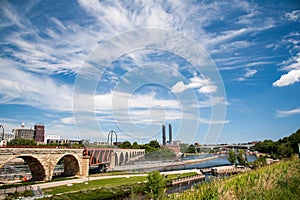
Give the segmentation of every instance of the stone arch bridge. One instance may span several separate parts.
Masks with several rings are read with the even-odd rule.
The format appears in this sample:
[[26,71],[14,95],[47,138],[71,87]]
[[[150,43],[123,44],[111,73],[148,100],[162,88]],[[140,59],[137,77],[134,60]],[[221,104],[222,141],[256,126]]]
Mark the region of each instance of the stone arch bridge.
[[139,159],[142,157],[144,157],[145,151],[144,149],[129,149],[109,148],[86,148],[84,151],[84,155],[88,155],[90,157],[89,162],[89,166],[93,166],[106,165],[110,167],[110,168],[114,168],[116,166],[120,166],[128,164],[132,161]]
[[132,160],[137,159],[144,156],[144,149],[124,149],[102,148],[69,149],[51,148],[0,148],[0,169],[7,163],[15,158],[22,158],[28,165],[31,171],[32,176],[32,180],[45,181],[51,180],[53,175],[54,169],[58,162],[63,159],[64,161],[64,176],[77,176],[84,177],[88,176],[89,172],[89,166],[94,166],[98,165],[107,166],[112,168],[115,166],[124,165],[128,163]]

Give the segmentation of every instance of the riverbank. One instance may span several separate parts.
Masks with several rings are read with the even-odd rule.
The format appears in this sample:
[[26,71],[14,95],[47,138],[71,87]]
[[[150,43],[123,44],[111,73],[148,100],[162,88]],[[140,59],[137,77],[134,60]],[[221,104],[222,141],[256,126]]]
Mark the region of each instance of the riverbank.
[[213,156],[204,158],[187,160],[175,161],[169,161],[157,163],[138,163],[134,165],[118,166],[108,169],[108,171],[146,171],[159,170],[163,170],[169,168],[175,167],[182,166],[199,163],[204,162],[211,160],[213,160],[219,158],[219,156]]
[[204,183],[184,192],[170,195],[167,199],[173,200],[180,199],[218,199],[222,200],[229,199],[299,199],[300,193],[299,187],[300,183],[300,165],[299,158],[296,156],[288,160],[285,160],[265,166],[259,169],[228,177],[224,179],[216,179],[209,183]]

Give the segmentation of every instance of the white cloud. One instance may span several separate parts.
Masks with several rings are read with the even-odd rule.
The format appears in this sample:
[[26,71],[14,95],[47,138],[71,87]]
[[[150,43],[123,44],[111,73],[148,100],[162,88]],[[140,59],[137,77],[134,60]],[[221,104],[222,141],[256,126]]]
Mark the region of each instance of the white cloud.
[[198,89],[198,90],[199,93],[203,93],[207,94],[212,93],[216,91],[217,91],[217,86],[213,85],[206,85],[201,87]]
[[247,67],[246,72],[243,76],[238,78],[237,80],[239,81],[243,81],[247,78],[254,76],[258,71],[255,69],[248,69]]
[[246,69],[246,72],[245,77],[250,77],[256,74],[258,71],[254,69]]
[[185,85],[182,81],[178,82],[174,85],[172,86],[171,91],[175,93],[180,93],[188,89],[188,88],[197,89],[198,92],[200,93],[204,93],[204,94],[216,92],[218,88],[217,87],[211,80],[210,78],[205,78],[203,75],[197,76],[195,73],[193,77],[189,79],[189,83]]
[[64,124],[70,124],[68,125],[73,124],[71,125],[75,124],[74,117],[64,117],[66,118],[61,118],[61,123]]
[[296,21],[295,22],[299,20],[300,18],[300,10],[295,10],[289,13],[286,13],[285,16],[288,20],[292,21]]
[[300,108],[295,108],[297,109],[285,110],[277,110],[276,113],[276,117],[281,118],[288,117],[294,115],[300,114]]
[[181,82],[178,82],[174,85],[172,86],[171,91],[171,92],[176,93],[180,93],[184,91],[189,88],[189,85],[186,85],[182,82],[184,81],[179,81]]
[[299,50],[300,46],[298,45],[299,43],[299,38],[300,34],[298,32],[294,32],[289,34],[284,38],[283,43],[288,45],[289,51],[293,56],[287,60],[284,60],[281,64],[284,66],[280,69],[283,71],[287,71],[287,73],[282,75],[279,79],[275,81],[272,85],[276,87],[282,87],[292,85],[300,81],[300,54]]
[[53,80],[47,76],[36,75],[29,72],[25,72],[17,68],[9,67],[6,66],[13,66],[13,63],[8,63],[6,60],[0,59],[0,65],[3,70],[0,74],[0,90],[2,95],[0,101],[4,104],[12,104],[27,105],[38,108],[43,109],[48,109],[58,111],[72,111],[72,86],[66,84],[58,83]]
[[288,72],[288,73],[281,76],[280,79],[274,82],[273,83],[272,85],[276,87],[281,87],[288,86],[300,81],[300,70],[292,70]]

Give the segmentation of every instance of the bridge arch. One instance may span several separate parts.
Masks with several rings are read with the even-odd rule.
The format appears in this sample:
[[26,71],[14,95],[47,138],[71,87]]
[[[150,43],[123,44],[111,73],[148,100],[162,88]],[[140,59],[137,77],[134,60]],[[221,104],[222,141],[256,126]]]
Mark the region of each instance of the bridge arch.
[[124,164],[125,162],[124,161],[125,157],[124,159],[124,153],[122,152],[120,153],[119,164],[120,166]]
[[79,160],[76,155],[70,154],[67,154],[63,155],[57,159],[56,158],[55,165],[54,164],[52,168],[51,171],[51,178],[49,179],[52,179],[52,176],[54,172],[55,167],[60,161],[63,162],[64,166],[64,169],[63,176],[79,176],[81,173],[81,167]]
[[115,166],[118,166],[119,164],[119,158],[118,153],[114,153],[115,157]]
[[46,175],[47,171],[42,164],[42,163],[39,158],[36,157],[32,155],[19,155],[15,156],[12,156],[4,162],[3,163],[0,167],[1,168],[12,160],[16,158],[20,158],[24,160],[26,162],[30,169],[32,177],[31,180],[36,181],[42,181],[46,180]]
[[125,164],[129,162],[129,156],[127,151],[125,154],[125,163],[124,161]]

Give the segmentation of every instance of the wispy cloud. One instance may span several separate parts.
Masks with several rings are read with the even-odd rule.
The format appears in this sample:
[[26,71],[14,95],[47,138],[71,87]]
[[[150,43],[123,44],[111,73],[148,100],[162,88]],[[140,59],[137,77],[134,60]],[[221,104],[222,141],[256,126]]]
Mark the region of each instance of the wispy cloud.
[[297,115],[300,114],[300,108],[295,108],[297,109],[285,110],[277,110],[276,113],[276,117],[281,118],[289,117],[293,115]]
[[299,20],[300,18],[300,10],[295,10],[291,12],[285,14],[285,16],[287,19],[295,22]]
[[237,78],[237,81],[243,81],[250,77],[254,76],[258,71],[259,70],[253,69],[248,69],[248,68],[244,71],[246,71],[244,75],[243,73],[243,77],[242,75],[241,77]]
[[27,105],[41,109],[49,109],[59,111],[72,111],[72,86],[70,85],[56,82],[47,76],[46,75],[42,76],[29,73],[12,67],[6,68],[9,65],[13,66],[13,63],[9,63],[1,58],[0,61],[0,65],[2,69],[7,69],[0,73],[0,90],[2,94],[6,94],[1,96],[0,100],[2,104],[12,104]]
[[188,84],[184,84],[183,81],[178,82],[174,85],[172,86],[171,91],[175,93],[180,93],[188,89],[188,88],[195,89],[200,93],[208,94],[209,93],[213,93],[217,91],[217,87],[210,78],[206,78],[202,75],[198,76],[195,73],[193,77],[189,79],[189,83]]

